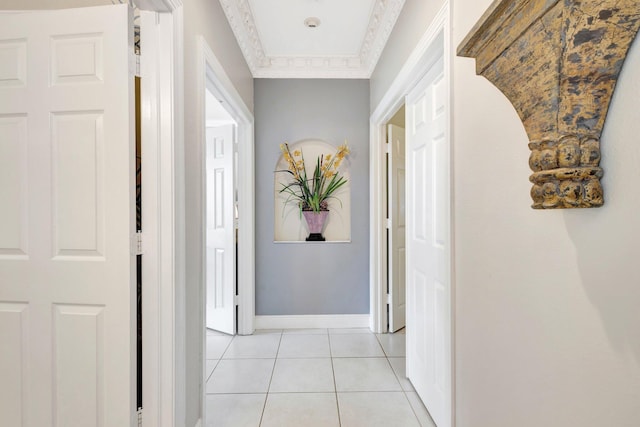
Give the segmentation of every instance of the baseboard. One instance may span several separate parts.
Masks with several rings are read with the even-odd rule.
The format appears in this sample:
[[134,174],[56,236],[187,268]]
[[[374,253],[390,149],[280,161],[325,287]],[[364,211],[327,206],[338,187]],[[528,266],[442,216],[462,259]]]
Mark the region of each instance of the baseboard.
[[194,427],[201,427],[202,425],[202,419],[200,419],[202,418],[198,419]]
[[255,329],[291,329],[314,328],[358,328],[369,327],[369,314],[345,314],[341,315],[255,315]]

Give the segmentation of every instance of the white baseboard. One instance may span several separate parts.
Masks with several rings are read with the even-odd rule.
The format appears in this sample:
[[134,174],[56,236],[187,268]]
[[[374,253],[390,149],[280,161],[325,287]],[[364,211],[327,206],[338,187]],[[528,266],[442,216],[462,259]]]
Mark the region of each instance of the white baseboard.
[[255,316],[255,329],[291,329],[314,328],[360,328],[369,327],[369,314],[345,314],[341,315],[271,315]]

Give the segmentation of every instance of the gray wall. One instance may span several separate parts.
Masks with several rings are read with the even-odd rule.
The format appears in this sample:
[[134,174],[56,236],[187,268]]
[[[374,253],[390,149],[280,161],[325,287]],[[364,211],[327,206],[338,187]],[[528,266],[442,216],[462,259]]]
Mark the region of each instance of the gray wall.
[[[365,80],[338,80],[256,79],[254,83],[255,108],[256,176],[256,315],[361,314],[369,313],[369,91],[369,82]],[[279,144],[286,141],[291,142],[310,138],[324,140],[337,146],[346,138],[351,148],[350,162],[351,188],[351,243],[274,243],[274,169],[280,154]]]

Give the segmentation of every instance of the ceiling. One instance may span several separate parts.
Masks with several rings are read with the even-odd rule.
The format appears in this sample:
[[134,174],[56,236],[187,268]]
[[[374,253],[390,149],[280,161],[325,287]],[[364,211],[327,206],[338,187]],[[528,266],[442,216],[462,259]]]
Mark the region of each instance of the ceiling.
[[230,115],[227,111],[222,105],[222,101],[220,101],[208,90],[206,90],[205,102],[206,120],[206,125],[209,127],[213,127],[228,124],[235,123]]
[[[374,69],[401,10],[405,0],[219,0],[251,71],[255,78],[369,78]],[[320,24],[313,29],[304,25],[307,18],[317,18]]]

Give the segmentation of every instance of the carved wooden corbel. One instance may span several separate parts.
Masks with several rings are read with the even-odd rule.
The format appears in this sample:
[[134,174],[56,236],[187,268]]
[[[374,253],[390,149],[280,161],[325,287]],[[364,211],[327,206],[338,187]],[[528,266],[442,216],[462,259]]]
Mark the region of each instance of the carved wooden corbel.
[[510,101],[518,112],[529,138],[531,176],[533,209],[600,207],[604,202],[600,180],[604,172],[600,167],[600,138],[615,85],[627,53],[640,25],[640,0],[495,0],[458,48],[458,55],[476,59],[476,72],[491,81]]

